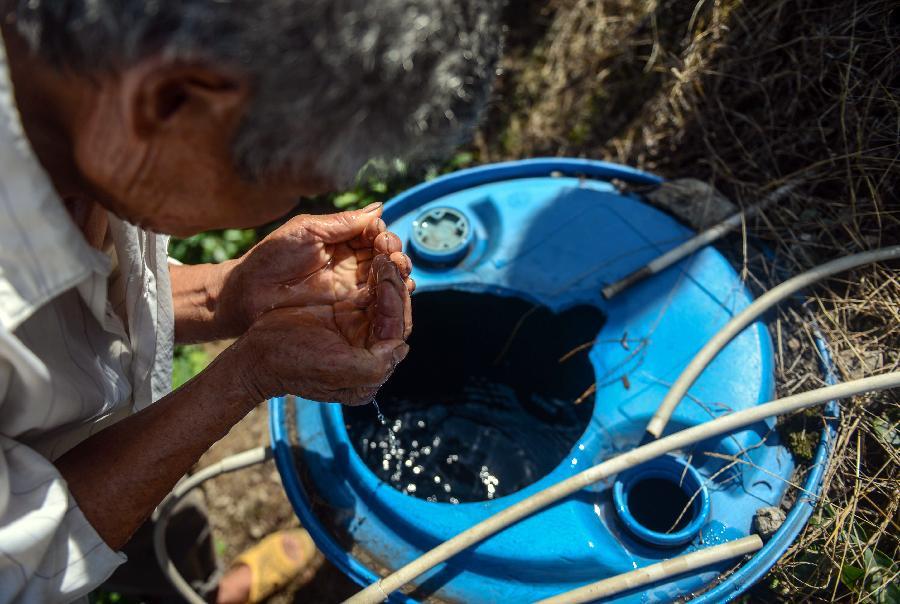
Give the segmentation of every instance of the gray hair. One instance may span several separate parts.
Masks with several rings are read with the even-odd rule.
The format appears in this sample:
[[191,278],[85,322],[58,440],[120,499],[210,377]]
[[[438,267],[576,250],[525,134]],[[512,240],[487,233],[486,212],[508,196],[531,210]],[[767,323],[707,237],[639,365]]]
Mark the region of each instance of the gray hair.
[[174,59],[226,64],[246,72],[253,85],[252,103],[233,144],[236,163],[251,178],[277,171],[312,167],[318,175],[344,183],[369,159],[429,155],[458,143],[477,120],[488,94],[499,52],[501,0],[6,0],[3,4],[15,13],[17,28],[37,52],[55,65],[83,72],[121,69],[153,53]]

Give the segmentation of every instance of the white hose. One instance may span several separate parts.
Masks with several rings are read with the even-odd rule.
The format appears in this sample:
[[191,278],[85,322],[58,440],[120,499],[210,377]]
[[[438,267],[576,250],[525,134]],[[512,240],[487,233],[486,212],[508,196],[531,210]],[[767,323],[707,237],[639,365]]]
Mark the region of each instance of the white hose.
[[165,539],[169,516],[177,503],[192,490],[211,478],[259,464],[272,458],[272,450],[268,447],[258,447],[228,457],[203,469],[179,482],[155,510],[152,516],[154,522],[153,537],[153,545],[157,560],[162,571],[179,593],[191,604],[206,604],[205,600],[195,591],[181,575],[168,555]]
[[728,322],[719,332],[714,335],[694,357],[668,391],[647,426],[646,431],[657,439],[661,436],[674,410],[701,373],[724,347],[739,333],[770,308],[790,296],[816,282],[833,275],[859,266],[876,262],[900,258],[900,245],[897,245],[847,256],[828,262],[787,280],[763,294]]
[[727,560],[759,550],[764,545],[759,535],[751,535],[740,539],[705,548],[655,564],[617,575],[540,601],[535,604],[582,604],[621,593],[642,586],[655,583]]
[[681,431],[619,455],[549,487],[495,514],[437,546],[402,568],[372,584],[347,600],[346,604],[375,604],[382,601],[390,594],[453,556],[518,521],[592,484],[662,455],[721,434],[728,433],[767,418],[792,412],[808,407],[868,392],[900,387],[900,371],[843,383],[797,394],[730,414]]

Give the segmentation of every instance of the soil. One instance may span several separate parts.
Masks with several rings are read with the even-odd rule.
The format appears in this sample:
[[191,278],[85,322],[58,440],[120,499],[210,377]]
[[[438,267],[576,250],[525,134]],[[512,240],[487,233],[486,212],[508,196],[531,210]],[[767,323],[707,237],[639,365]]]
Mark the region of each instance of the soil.
[[[284,492],[274,461],[269,461],[262,465],[225,475],[209,481],[203,487],[209,512],[217,555],[222,564],[226,565],[238,555],[272,532],[296,527],[300,525]],[[320,554],[315,563],[318,568],[313,578],[305,584],[294,583],[268,600],[274,604],[339,602],[356,592],[358,587]],[[268,444],[268,413],[266,404],[261,404],[232,429],[227,436],[213,446],[198,462],[198,469],[219,461],[230,455]],[[223,344],[209,345],[207,349],[213,355],[225,348]]]

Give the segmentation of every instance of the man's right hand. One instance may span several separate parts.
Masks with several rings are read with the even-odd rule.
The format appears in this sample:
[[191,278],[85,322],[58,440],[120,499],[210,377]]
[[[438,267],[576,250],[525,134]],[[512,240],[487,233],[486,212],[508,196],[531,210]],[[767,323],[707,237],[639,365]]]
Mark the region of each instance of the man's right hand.
[[369,403],[408,350],[405,340],[411,329],[409,290],[396,263],[383,253],[372,260],[366,295],[350,300],[300,308],[278,308],[261,315],[245,334],[199,375],[151,406],[91,436],[54,462],[87,519],[111,548],[120,549],[170,489],[209,446],[223,436],[261,400],[280,394],[294,394],[315,400],[358,404]]
[[409,289],[392,257],[382,253],[372,260],[367,282],[361,296],[312,306],[276,308],[260,316],[237,342],[217,357],[211,365],[187,383],[149,407],[91,436],[54,462],[86,518],[111,548],[119,549],[197,459],[260,402],[275,395],[293,394],[314,400],[360,405],[369,402],[409,350],[405,342],[412,328]]
[[369,403],[409,350],[405,342],[412,328],[409,290],[397,266],[388,255],[378,255],[371,263],[367,296],[314,306],[277,308],[260,316],[237,342],[223,354],[238,370],[250,396],[258,401],[278,395],[293,394],[312,400],[355,405]]

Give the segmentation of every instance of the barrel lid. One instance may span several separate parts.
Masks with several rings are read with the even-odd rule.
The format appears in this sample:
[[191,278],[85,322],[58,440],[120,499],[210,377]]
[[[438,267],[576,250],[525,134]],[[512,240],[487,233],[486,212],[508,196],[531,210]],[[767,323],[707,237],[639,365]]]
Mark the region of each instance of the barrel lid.
[[412,221],[409,248],[415,258],[432,265],[449,265],[462,259],[466,254],[474,238],[469,219],[464,212],[451,207],[429,207],[418,214]]

